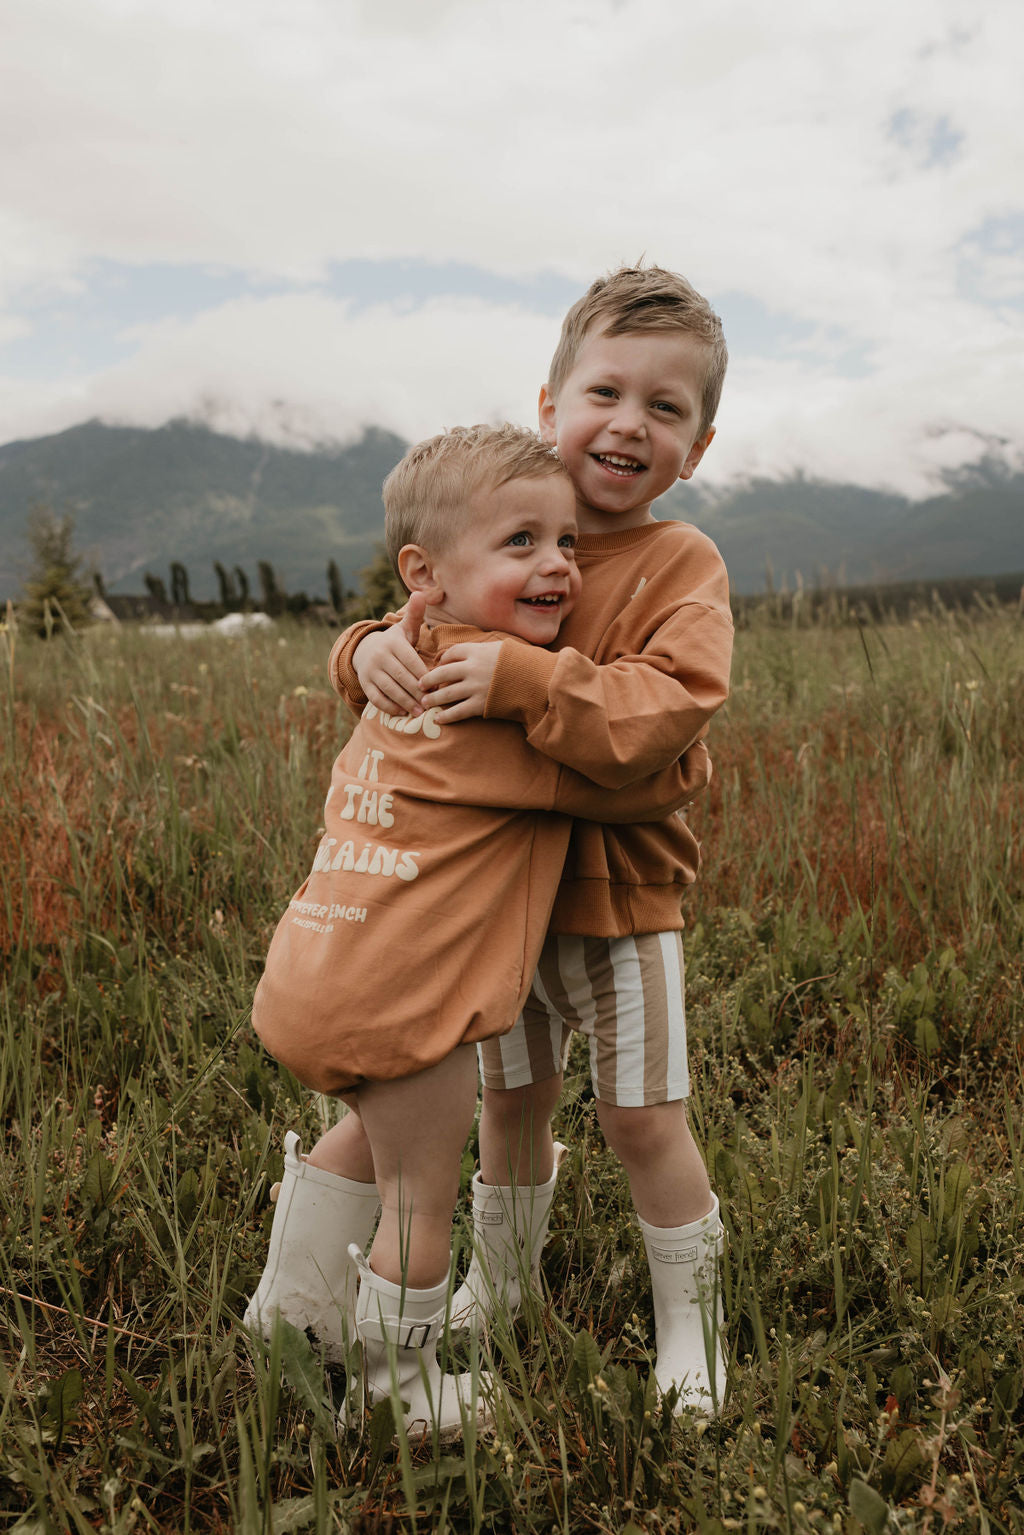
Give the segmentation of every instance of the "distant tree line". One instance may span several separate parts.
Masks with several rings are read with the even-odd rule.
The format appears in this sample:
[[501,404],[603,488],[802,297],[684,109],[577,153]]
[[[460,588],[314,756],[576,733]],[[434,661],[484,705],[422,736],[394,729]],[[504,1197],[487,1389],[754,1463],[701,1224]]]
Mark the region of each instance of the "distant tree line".
[[[926,608],[963,609],[984,601],[1024,608],[1024,571],[995,577],[947,578],[886,583],[870,586],[820,586],[750,595],[732,594],[732,608],[737,624],[743,627],[756,620],[780,621],[789,625],[898,620]],[[379,617],[403,605],[407,597],[382,546],[372,563],[361,571],[359,590],[344,590],[340,570],[332,558],[327,569],[328,604],[309,598],[305,592],[285,594],[270,563],[262,561],[257,565],[261,600],[253,604],[244,572],[237,565],[231,574],[218,562],[214,566],[220,589],[220,606],[224,612],[257,607],[272,616],[304,614],[349,623],[364,617]],[[150,593],[169,607],[200,606],[190,602],[187,572],[181,564],[171,565],[171,596],[169,604],[164,583],[147,572],[145,580]]]
[[213,561],[219,596],[213,603],[193,599],[188,568],[179,559],[170,563],[167,580],[150,570],[143,573],[147,599],[116,598],[107,595],[101,574],[94,570],[90,579],[82,572],[83,559],[73,551],[74,517],[70,512],[60,517],[47,505],[33,506],[26,528],[32,563],[15,610],[19,626],[47,637],[56,630],[77,630],[89,623],[96,598],[113,607],[135,604],[130,616],[145,616],[146,609],[170,616],[213,618],[229,612],[260,610],[273,617],[291,615],[344,625],[364,616],[379,616],[404,602],[405,594],[382,547],[369,567],[361,572],[359,589],[346,588],[338,562],[332,558],[326,568],[327,599],[311,598],[304,592],[287,593],[270,561],[257,562],[258,600],[254,596],[248,575],[242,566]]
[[[169,583],[149,570],[143,575],[147,599],[107,597],[101,575],[94,571],[90,583],[73,548],[74,516],[69,513],[59,517],[48,505],[35,505],[30,512],[27,529],[32,564],[14,611],[19,629],[45,636],[79,630],[91,620],[93,600],[99,597],[131,618],[143,618],[156,612],[166,617],[213,619],[229,612],[260,610],[275,618],[285,615],[342,626],[364,617],[378,617],[403,605],[406,595],[383,548],[360,574],[360,589],[346,589],[338,563],[332,558],[326,569],[327,600],[285,591],[270,561],[257,562],[259,600],[255,600],[243,567],[213,562],[220,597],[212,603],[192,599],[188,569],[180,560],[169,564]],[[969,608],[977,604],[1014,605],[1024,614],[1024,571],[995,577],[900,582],[870,587],[819,587],[751,596],[733,595],[733,612],[739,627],[766,620],[791,625],[897,620],[928,608]]]
[[[272,616],[305,614],[315,610],[317,615],[341,617],[354,612],[361,616],[388,611],[405,600],[405,595],[383,550],[361,575],[361,590],[346,589],[337,560],[331,559],[326,568],[327,600],[310,596],[304,591],[287,593],[271,562],[262,560],[257,563],[258,598],[254,596],[248,575],[239,564],[229,568],[220,561],[212,562],[218,588],[217,606],[225,612],[259,609]],[[170,586],[161,577],[150,571],[145,572],[143,578],[148,594],[162,607],[172,608],[207,609],[211,604],[197,602],[192,598],[188,570],[179,562],[173,562],[169,568]]]
[[[314,614],[319,617],[343,619],[347,622],[366,616],[379,616],[404,603],[406,594],[392,569],[387,554],[382,548],[371,564],[362,571],[360,590],[346,589],[338,562],[332,558],[326,568],[327,601],[309,597],[305,591],[287,593],[270,561],[262,560],[257,563],[258,600],[254,599],[247,573],[238,564],[229,570],[220,560],[212,563],[218,585],[218,606],[225,612],[259,609],[271,616]],[[191,596],[188,571],[179,561],[170,565],[170,591],[162,578],[147,570],[143,578],[149,595],[162,607],[174,608],[205,609],[211,605],[194,602]]]

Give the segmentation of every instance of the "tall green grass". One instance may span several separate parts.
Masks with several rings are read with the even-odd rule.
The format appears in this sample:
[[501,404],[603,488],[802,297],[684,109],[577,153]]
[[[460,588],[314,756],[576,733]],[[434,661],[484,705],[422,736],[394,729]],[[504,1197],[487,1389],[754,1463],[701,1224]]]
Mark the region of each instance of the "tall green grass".
[[494,1327],[488,1364],[503,1380],[494,1429],[443,1457],[407,1443],[394,1452],[386,1410],[347,1434],[335,1428],[344,1382],[285,1328],[266,1354],[243,1341],[236,1322],[262,1265],[284,1130],[315,1138],[334,1113],[266,1060],[248,1029],[248,1006],[275,919],[311,860],[330,766],[348,723],[323,679],[328,636],[315,630],[171,643],[134,631],[36,643],[0,634],[0,951],[0,1085],[6,1152],[0,1172],[0,1505],[6,1528],[19,1531],[559,1531],[1024,1529],[1022,1024],[1024,632],[1018,616],[995,609],[870,627],[751,624],[738,635],[734,695],[713,728],[713,790],[693,811],[707,866],[688,904],[688,997],[694,1117],[730,1236],[722,1271],[731,1367],[719,1422],[674,1421],[650,1392],[651,1309],[648,1279],[622,1173],[600,1139],[582,1060],[574,1057],[557,1127],[571,1148],[556,1194],[542,1295],[515,1324]]

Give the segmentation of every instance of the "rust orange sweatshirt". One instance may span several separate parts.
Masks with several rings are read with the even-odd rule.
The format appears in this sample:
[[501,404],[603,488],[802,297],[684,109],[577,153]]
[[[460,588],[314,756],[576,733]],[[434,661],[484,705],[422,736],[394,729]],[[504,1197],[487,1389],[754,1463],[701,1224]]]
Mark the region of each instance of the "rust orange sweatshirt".
[[[459,1043],[480,1040],[511,1028],[533,975],[570,840],[570,816],[629,818],[665,814],[679,796],[674,765],[638,793],[627,787],[606,788],[532,746],[520,725],[502,719],[478,719],[440,726],[434,709],[415,719],[394,718],[367,704],[356,729],[335,762],[325,809],[325,830],[313,866],[275,931],[253,1006],[253,1024],[267,1048],[307,1086],[328,1093],[416,1072],[438,1061]],[[452,625],[423,630],[418,649],[430,665],[448,645],[467,640],[502,641],[506,638]],[[512,640],[503,643],[502,662],[534,647]]]
[[[699,873],[699,845],[682,815],[656,812],[667,773],[676,777],[675,809],[683,809],[707,785],[712,767],[703,741],[711,718],[727,697],[733,633],[726,570],[715,545],[693,525],[658,521],[632,530],[580,537],[575,554],[583,576],[583,593],[551,650],[504,644],[486,704],[486,719],[514,721],[537,751],[612,791],[629,792],[640,805],[647,784],[652,796],[633,824],[601,825],[578,810],[550,923],[555,933],[611,936],[682,928],[681,894]],[[378,624],[369,620],[344,632],[331,655],[330,674],[334,686],[356,711],[365,703],[351,662],[358,641]]]

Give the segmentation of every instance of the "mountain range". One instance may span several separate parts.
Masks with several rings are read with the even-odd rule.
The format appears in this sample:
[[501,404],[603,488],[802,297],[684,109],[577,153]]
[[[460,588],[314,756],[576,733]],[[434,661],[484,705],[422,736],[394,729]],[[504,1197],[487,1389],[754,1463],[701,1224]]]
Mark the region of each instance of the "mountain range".
[[[185,565],[195,598],[216,596],[215,561],[245,570],[255,593],[257,561],[271,564],[281,591],[325,595],[327,562],[336,560],[346,587],[357,588],[383,537],[380,485],[406,447],[397,435],[371,427],[353,444],[304,452],[217,433],[200,424],[178,420],[154,429],[107,425],[94,420],[51,436],[0,445],[0,600],[16,597],[31,562],[25,530],[30,509],[40,503],[75,517],[75,547],[86,569],[97,569],[110,593],[142,592],[147,571],[165,580],[171,561]],[[942,492],[919,502],[888,492],[806,478],[759,479],[703,489],[698,480],[679,485],[657,504],[658,515],[695,522],[719,544],[738,594],[805,585],[851,586],[911,580],[1000,575],[1024,570],[1024,477],[992,459],[949,475]]]

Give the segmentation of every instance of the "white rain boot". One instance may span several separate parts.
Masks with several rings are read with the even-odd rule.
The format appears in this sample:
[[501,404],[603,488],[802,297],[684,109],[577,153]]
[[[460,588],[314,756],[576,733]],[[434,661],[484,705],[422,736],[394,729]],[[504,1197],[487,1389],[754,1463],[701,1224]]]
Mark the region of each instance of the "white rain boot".
[[691,1224],[673,1228],[657,1228],[638,1218],[643,1235],[652,1279],[657,1353],[654,1373],[659,1390],[664,1394],[674,1388],[679,1392],[677,1410],[694,1409],[710,1417],[716,1416],[725,1394],[726,1370],[718,1260],[725,1239],[717,1200],[708,1214]]
[[353,1181],[313,1166],[302,1158],[299,1137],[292,1131],[285,1136],[284,1174],[278,1189],[266,1266],[244,1315],[244,1326],[268,1340],[276,1315],[300,1329],[310,1329],[332,1364],[344,1364],[347,1338],[351,1342],[355,1299],[355,1279],[348,1253],[350,1243],[364,1248],[375,1226],[381,1208],[376,1184]]
[[[348,1250],[360,1273],[355,1315],[356,1330],[363,1346],[364,1390],[369,1407],[396,1392],[401,1403],[406,1431],[417,1437],[430,1436],[436,1427],[441,1444],[457,1439],[474,1423],[479,1431],[494,1420],[480,1392],[490,1388],[492,1377],[487,1373],[443,1374],[436,1356],[436,1347],[445,1325],[448,1291],[448,1279],[429,1289],[409,1289],[375,1274],[355,1243]],[[350,1415],[346,1406],[343,1421]]]
[[568,1149],[558,1141],[554,1145],[554,1168],[550,1179],[542,1185],[510,1187],[483,1184],[479,1171],[472,1180],[473,1253],[465,1280],[452,1297],[451,1326],[478,1330],[497,1306],[511,1314],[520,1307],[524,1277],[535,1290],[539,1284],[540,1260],[548,1229],[550,1211],[560,1165]]

